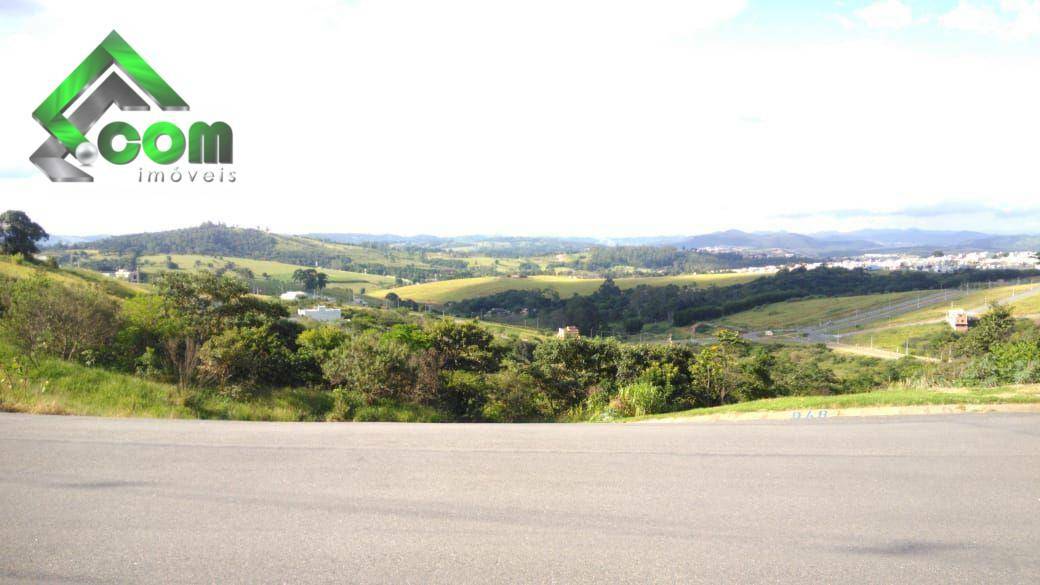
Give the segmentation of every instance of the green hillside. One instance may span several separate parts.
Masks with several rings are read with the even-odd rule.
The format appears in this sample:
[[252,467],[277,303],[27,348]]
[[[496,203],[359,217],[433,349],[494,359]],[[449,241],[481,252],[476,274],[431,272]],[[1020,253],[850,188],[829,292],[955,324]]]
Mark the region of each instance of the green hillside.
[[122,298],[127,298],[133,296],[142,290],[142,286],[103,276],[95,271],[71,268],[52,268],[42,264],[35,264],[20,260],[16,260],[15,257],[0,255],[0,277],[19,279],[42,275],[62,284],[78,286],[95,285],[99,286],[110,295]]
[[744,330],[782,329],[812,325],[821,322],[854,315],[858,312],[880,308],[892,303],[911,298],[922,293],[915,291],[890,293],[812,299],[775,303],[727,316],[719,320],[722,324]]
[[[302,266],[273,261],[257,260],[245,258],[177,254],[144,256],[138,259],[139,269],[146,274],[153,275],[166,270],[170,270],[168,263],[172,262],[177,267],[173,270],[190,271],[228,269],[236,268],[251,271],[256,279],[280,280],[291,284],[293,272]],[[329,286],[335,288],[371,288],[391,286],[396,281],[393,277],[381,275],[322,268],[321,271],[329,276]]]
[[[369,295],[381,298],[392,291],[403,299],[409,299],[417,302],[438,304],[488,296],[511,290],[555,290],[563,299],[575,294],[586,295],[595,292],[605,280],[598,278],[581,278],[565,276],[534,276],[525,278],[495,277],[467,278],[426,283],[389,289],[371,291]],[[633,288],[640,285],[659,286],[675,285],[712,286],[722,286],[747,282],[758,278],[760,274],[748,274],[722,273],[651,277],[617,278],[614,282],[622,289]]]
[[232,227],[218,224],[205,224],[193,228],[111,237],[86,244],[60,247],[47,252],[57,256],[64,265],[75,265],[98,270],[109,270],[130,265],[134,258],[173,255],[244,259],[276,262],[284,264],[387,276],[413,281],[436,276],[446,276],[465,268],[467,264],[439,259],[425,260],[420,252],[400,248],[339,244],[306,237],[279,235],[256,229]]

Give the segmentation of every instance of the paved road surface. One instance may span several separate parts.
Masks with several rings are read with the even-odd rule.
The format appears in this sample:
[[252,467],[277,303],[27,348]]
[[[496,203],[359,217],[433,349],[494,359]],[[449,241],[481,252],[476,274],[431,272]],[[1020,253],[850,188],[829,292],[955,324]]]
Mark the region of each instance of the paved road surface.
[[356,425],[127,420],[0,415],[0,582],[278,583],[583,583],[1040,583],[1040,417],[1033,415],[978,415],[877,419],[840,419],[738,424],[572,425]]

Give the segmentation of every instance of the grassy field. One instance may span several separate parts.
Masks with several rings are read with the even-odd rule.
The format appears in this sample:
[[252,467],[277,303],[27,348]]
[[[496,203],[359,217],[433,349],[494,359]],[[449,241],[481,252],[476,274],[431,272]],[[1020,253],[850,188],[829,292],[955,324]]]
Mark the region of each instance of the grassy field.
[[930,323],[928,324],[899,326],[886,328],[871,332],[858,333],[842,337],[842,342],[848,344],[881,349],[901,353],[905,351],[908,345],[911,354],[932,357],[938,357],[929,345],[929,340],[938,334],[949,329],[949,326],[944,323]]
[[493,322],[481,320],[479,325],[497,335],[529,341],[546,339],[552,335],[550,333],[530,327]]
[[[298,269],[305,267],[279,262],[229,257],[220,257],[197,255],[175,255],[169,255],[174,263],[178,265],[178,269],[184,271],[213,270],[231,263],[240,268],[247,268],[252,271],[257,279],[261,279],[264,273],[274,280],[291,281],[293,272]],[[328,275],[330,285],[350,288],[369,287],[385,287],[394,284],[394,277],[322,268],[320,271]],[[168,270],[166,266],[167,255],[152,255],[139,258],[139,268],[148,275]]]
[[[994,301],[1001,301],[1034,285],[1015,285],[995,287],[972,291],[964,297],[948,303],[942,303],[911,312],[895,317],[863,325],[859,328],[870,328],[898,326],[929,321],[942,320],[951,308],[975,309],[984,307]],[[1022,299],[1023,303],[1034,304],[1040,300],[1035,298]]]
[[626,419],[630,421],[651,420],[663,420],[673,418],[687,418],[720,414],[783,411],[794,411],[847,408],[861,408],[899,406],[940,405],[1028,404],[1040,403],[1040,385],[1026,385],[988,388],[938,388],[922,389],[894,388],[862,393],[828,396],[786,397],[746,402],[710,408],[705,408]]
[[850,316],[857,312],[875,309],[919,295],[919,292],[893,293],[812,299],[776,303],[731,315],[720,319],[720,324],[747,330],[781,329],[811,325],[824,321]]
[[[603,279],[587,279],[563,276],[534,276],[526,278],[487,277],[449,280],[371,291],[369,295],[380,298],[393,291],[403,299],[409,299],[419,302],[438,304],[491,295],[511,290],[534,290],[553,289],[564,299],[575,294],[583,295],[593,293],[603,283]],[[723,273],[652,277],[621,278],[614,280],[620,288],[632,288],[640,285],[665,286],[670,284],[700,286],[722,286],[747,282],[759,278],[759,274],[739,274]]]
[[418,253],[404,250],[385,248],[376,248],[365,246],[337,243],[307,237],[270,234],[276,238],[275,252],[297,253],[320,249],[338,255],[350,258],[353,262],[361,264],[378,264],[390,267],[402,267],[407,266],[428,267],[429,263],[423,262]]
[[110,295],[121,298],[128,298],[142,291],[144,287],[104,276],[99,273],[87,270],[68,268],[55,269],[40,265],[23,262],[15,262],[12,256],[0,255],[0,276],[18,279],[31,277],[35,275],[44,275],[53,280],[62,284],[75,286],[96,285]]

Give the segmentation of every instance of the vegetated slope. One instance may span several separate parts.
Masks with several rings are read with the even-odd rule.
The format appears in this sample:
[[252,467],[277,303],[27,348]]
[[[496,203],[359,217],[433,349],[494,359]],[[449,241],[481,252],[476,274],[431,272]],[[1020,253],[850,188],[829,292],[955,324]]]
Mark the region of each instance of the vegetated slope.
[[[138,266],[144,274],[153,275],[167,270],[184,271],[215,270],[224,269],[228,271],[245,270],[252,274],[254,279],[270,279],[291,282],[294,271],[306,267],[281,262],[243,258],[184,254],[142,256],[138,260]],[[382,287],[391,286],[394,282],[394,278],[389,276],[323,268],[319,270],[328,276],[328,286],[333,287]]]
[[889,304],[912,298],[922,293],[915,291],[904,292],[821,298],[774,303],[726,316],[721,320],[721,324],[745,330],[781,329],[811,325],[821,322],[852,315],[859,311],[867,311],[883,307]]
[[142,256],[179,254],[275,261],[289,264],[397,276],[411,280],[415,280],[430,273],[449,273],[456,268],[452,266],[438,266],[422,259],[418,253],[395,248],[341,244],[304,237],[279,235],[256,229],[232,227],[220,224],[206,223],[196,227],[160,232],[115,236],[84,244],[60,246],[49,251],[67,262],[75,260],[84,266],[99,269]]
[[881,273],[839,268],[822,267],[814,270],[782,270],[774,275],[756,279],[746,283],[720,287],[638,286],[624,290],[608,281],[593,294],[571,298],[548,295],[540,291],[510,291],[489,296],[461,301],[448,305],[450,311],[463,316],[484,315],[491,311],[539,317],[541,323],[553,326],[576,325],[584,334],[599,334],[623,328],[626,333],[637,333],[648,323],[667,322],[676,326],[686,326],[700,321],[712,320],[778,302],[822,296],[849,296],[878,293],[953,288],[970,283],[1035,276],[1037,271],[984,271],[970,270],[943,274],[912,271]]
[[128,298],[135,295],[141,290],[140,286],[109,278],[92,271],[75,269],[59,268],[54,268],[41,264],[34,264],[27,261],[19,261],[10,256],[0,255],[0,278],[11,278],[16,279],[29,278],[35,276],[45,276],[64,285],[83,286],[97,285],[109,295],[121,298]]
[[[392,291],[401,298],[423,303],[439,304],[489,296],[509,291],[546,290],[554,291],[562,298],[592,294],[604,283],[605,279],[597,278],[581,278],[561,276],[533,276],[525,278],[491,277],[460,279],[433,282],[382,290],[371,291],[371,296],[382,298]],[[718,274],[696,274],[672,276],[619,278],[613,281],[623,290],[643,285],[654,287],[672,285],[685,286],[723,286],[748,282],[762,276],[762,274],[738,273],[722,273]]]
[[934,342],[951,329],[946,323],[931,323],[925,324],[891,327],[874,331],[860,333],[843,337],[842,342],[846,344],[879,349],[901,353],[907,351],[914,356],[939,357],[939,350]]
[[42,358],[35,364],[23,358],[17,350],[0,339],[0,370],[6,370],[10,378],[0,385],[0,411],[45,414],[68,414],[98,416],[167,418],[196,418],[285,421],[307,421],[322,420],[332,404],[332,398],[315,389],[303,388],[279,389],[250,400],[234,400],[216,393],[202,394],[194,400],[184,401],[182,390],[172,384],[148,380],[133,375],[47,357]]
[[[945,304],[928,306],[899,316],[863,325],[855,329],[868,329],[916,324],[929,321],[938,321],[944,319],[951,308],[959,308],[970,310],[982,308],[994,302],[1004,303],[1014,295],[1028,290],[1039,285],[1033,284],[1010,285],[987,287],[971,291],[963,297]],[[1013,307],[1035,307],[1036,297],[1030,297],[1019,301],[1010,302]]]

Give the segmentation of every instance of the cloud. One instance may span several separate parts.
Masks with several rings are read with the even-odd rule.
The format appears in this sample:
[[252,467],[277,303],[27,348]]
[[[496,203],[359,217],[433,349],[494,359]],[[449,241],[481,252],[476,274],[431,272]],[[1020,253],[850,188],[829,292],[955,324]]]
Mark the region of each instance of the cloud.
[[1024,40],[1040,34],[1040,0],[1002,0],[997,6],[985,5],[966,0],[961,0],[956,7],[939,17],[938,21],[940,25],[948,29],[996,37],[1008,40]]
[[779,219],[796,219],[823,218],[841,219],[884,218],[931,219],[955,216],[982,215],[998,219],[1009,219],[1040,216],[1040,208],[1000,208],[972,202],[944,202],[930,205],[914,206],[887,210],[858,208],[811,211],[787,213],[778,215]]
[[907,27],[913,23],[913,13],[911,7],[900,0],[879,0],[853,13],[857,18],[871,28],[886,29],[899,29]]

